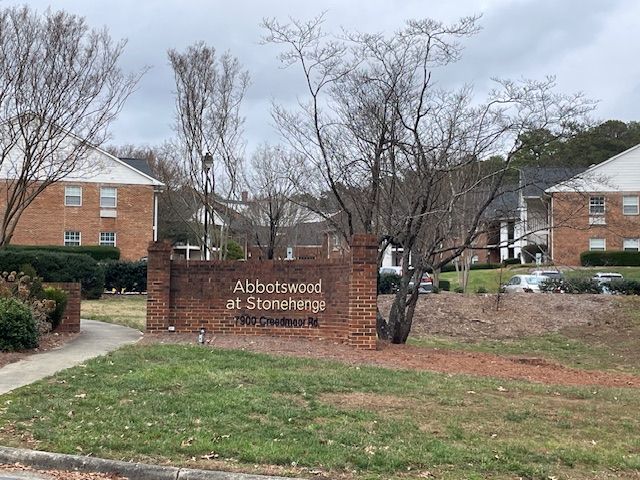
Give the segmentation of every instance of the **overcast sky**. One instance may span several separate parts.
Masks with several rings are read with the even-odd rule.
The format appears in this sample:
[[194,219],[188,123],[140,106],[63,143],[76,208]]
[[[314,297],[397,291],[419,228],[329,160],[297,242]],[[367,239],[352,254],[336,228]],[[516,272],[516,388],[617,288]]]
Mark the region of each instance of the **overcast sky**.
[[[468,15],[481,13],[482,32],[465,42],[464,60],[446,70],[446,80],[455,84],[472,82],[479,93],[488,88],[491,77],[514,78],[539,78],[555,74],[560,89],[565,92],[583,91],[587,96],[600,102],[594,115],[600,119],[640,120],[640,63],[637,58],[640,40],[640,2],[635,0],[459,0],[452,2],[437,0],[318,0],[311,2],[296,0],[269,1],[265,0],[57,0],[30,0],[25,3],[40,11],[50,7],[85,16],[92,27],[107,26],[115,39],[125,38],[129,41],[121,63],[125,70],[134,71],[146,65],[151,68],[111,129],[111,144],[155,145],[170,137],[174,112],[173,81],[166,54],[169,47],[181,50],[200,39],[222,51],[228,50],[239,59],[253,78],[243,109],[248,150],[265,141],[277,143],[279,138],[271,123],[270,112],[271,99],[287,104],[304,93],[298,70],[282,70],[276,57],[279,49],[258,44],[262,33],[259,23],[265,17],[308,19],[325,10],[328,29],[346,28],[370,32],[397,30],[406,19],[427,17],[449,22]],[[0,0],[0,6],[24,4],[24,1]]]

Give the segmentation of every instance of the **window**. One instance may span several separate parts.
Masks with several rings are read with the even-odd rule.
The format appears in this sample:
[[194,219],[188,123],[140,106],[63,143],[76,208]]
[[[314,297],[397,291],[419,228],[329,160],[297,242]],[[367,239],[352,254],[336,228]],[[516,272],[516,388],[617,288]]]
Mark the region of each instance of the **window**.
[[100,192],[100,206],[106,208],[115,208],[117,205],[117,189],[114,187],[101,187]]
[[605,215],[605,196],[590,196],[589,211],[590,215]]
[[116,233],[114,232],[101,232],[100,235],[100,240],[99,244],[102,246],[116,246]]
[[624,239],[623,244],[623,250],[626,251],[632,251],[636,252],[640,250],[640,239],[636,238],[634,239]]
[[64,202],[65,206],[81,206],[82,202],[82,188],[78,186],[65,186],[65,198]]
[[64,234],[64,245],[67,246],[80,246],[81,244],[81,233],[78,231],[65,231]]
[[638,196],[623,196],[623,215],[639,215],[639,205]]
[[606,249],[606,240],[601,238],[591,238],[589,241],[589,250],[592,251],[605,251]]

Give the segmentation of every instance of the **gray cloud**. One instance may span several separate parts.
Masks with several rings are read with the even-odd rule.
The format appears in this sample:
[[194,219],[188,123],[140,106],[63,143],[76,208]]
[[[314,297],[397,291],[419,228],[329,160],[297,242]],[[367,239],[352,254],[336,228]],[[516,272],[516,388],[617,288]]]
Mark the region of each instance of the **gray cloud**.
[[[172,93],[173,80],[166,56],[167,48],[181,49],[198,40],[204,40],[222,52],[228,50],[239,59],[251,73],[252,81],[244,107],[248,146],[252,148],[262,141],[277,141],[277,135],[271,126],[270,99],[290,104],[305,92],[297,69],[280,69],[276,47],[259,45],[262,32],[259,25],[263,17],[308,18],[327,9],[327,28],[336,30],[341,26],[351,29],[390,32],[401,27],[406,19],[428,16],[445,21],[455,21],[458,17],[483,12],[481,33],[467,41],[463,60],[439,73],[440,83],[451,86],[474,82],[479,95],[489,87],[489,77],[538,77],[556,73],[559,86],[566,91],[584,90],[587,95],[602,100],[596,116],[604,118],[638,119],[640,67],[635,65],[635,46],[640,44],[640,32],[634,19],[640,18],[640,5],[633,0],[565,0],[468,0],[453,2],[414,0],[327,0],[311,3],[289,0],[274,2],[256,0],[231,2],[199,0],[182,1],[124,0],[68,0],[51,5],[85,16],[90,26],[107,26],[114,38],[129,38],[122,62],[125,69],[135,71],[146,65],[152,67],[112,127],[112,143],[156,144],[171,136],[174,108]],[[30,0],[29,5],[43,11],[50,3],[46,0]],[[19,0],[5,0],[0,6],[24,3]]]

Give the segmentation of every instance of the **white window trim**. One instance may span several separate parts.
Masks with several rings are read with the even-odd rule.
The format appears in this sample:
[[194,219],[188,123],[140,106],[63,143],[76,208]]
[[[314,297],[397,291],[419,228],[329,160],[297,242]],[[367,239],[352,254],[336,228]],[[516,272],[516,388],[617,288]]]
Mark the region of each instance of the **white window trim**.
[[[108,187],[100,187],[100,207],[103,208],[117,208],[118,198],[118,196],[117,187],[110,187],[106,186]],[[114,205],[103,205],[103,195],[102,193],[103,189],[108,189],[106,188],[113,189],[114,193]],[[107,198],[113,198],[110,196],[108,197],[104,197]]]
[[[117,233],[115,232],[101,232],[99,233],[98,244],[101,246],[117,246]],[[112,245],[110,244],[103,244],[102,241],[102,234],[108,234],[106,233],[111,233],[113,234],[113,238],[114,240]]]
[[[590,238],[589,241],[589,251],[606,251],[606,238]],[[592,245],[592,242],[595,240],[602,240],[602,245],[603,245],[602,249],[598,248],[594,249]]]
[[[65,206],[74,207],[78,207],[82,206],[83,196],[82,188],[81,186],[73,185],[68,185],[70,186],[65,186],[64,199],[64,204]],[[67,195],[67,190],[70,188],[76,188],[79,190],[79,194],[80,202],[78,205],[72,204],[68,204],[67,201],[67,197],[74,197],[77,195]]]
[[[627,216],[638,215],[640,214],[640,208],[639,197],[637,196],[623,196],[622,207],[622,211],[623,215]],[[634,206],[635,208],[635,212],[633,213],[626,213],[625,210],[625,206]],[[632,204],[626,205],[625,202],[626,199],[635,199],[635,202]]]
[[81,246],[82,244],[82,235],[81,231],[70,231],[72,230],[63,232],[63,245],[66,246],[67,246],[67,242],[66,233],[69,232],[77,232],[78,234],[78,246]]

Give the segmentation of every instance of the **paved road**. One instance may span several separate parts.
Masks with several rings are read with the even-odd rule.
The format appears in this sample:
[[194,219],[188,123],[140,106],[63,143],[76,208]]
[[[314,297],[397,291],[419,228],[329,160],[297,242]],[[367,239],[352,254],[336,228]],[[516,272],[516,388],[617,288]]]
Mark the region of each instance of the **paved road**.
[[142,335],[139,331],[127,327],[89,320],[81,320],[81,331],[77,338],[57,349],[43,353],[32,355],[23,360],[7,365],[0,369],[0,395],[54,374],[59,371],[79,364],[91,358],[106,354],[126,344],[138,341]]

